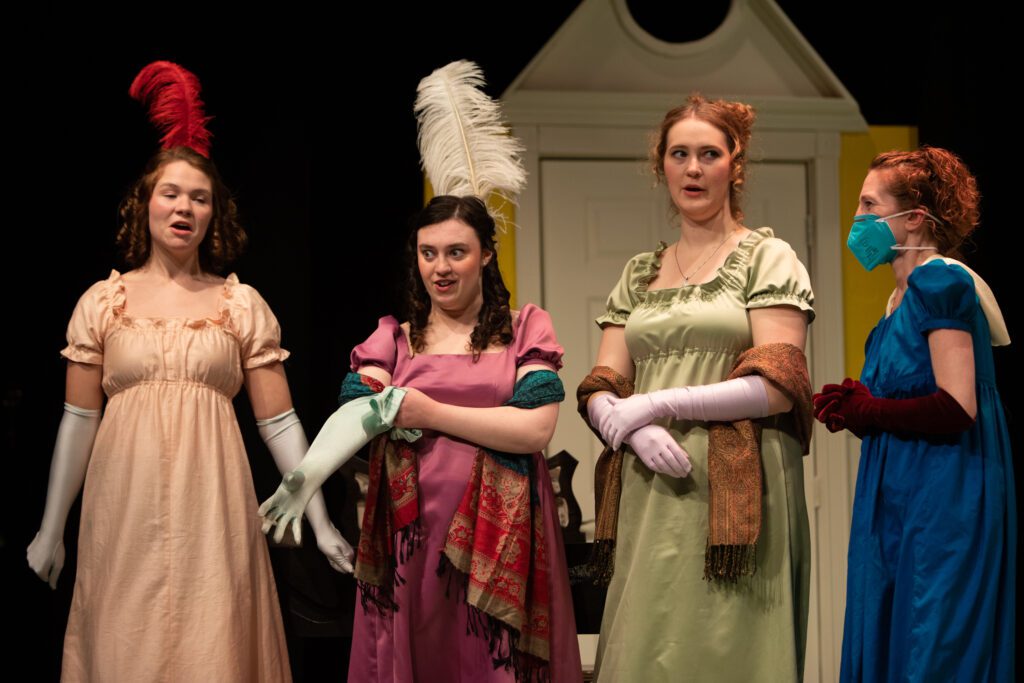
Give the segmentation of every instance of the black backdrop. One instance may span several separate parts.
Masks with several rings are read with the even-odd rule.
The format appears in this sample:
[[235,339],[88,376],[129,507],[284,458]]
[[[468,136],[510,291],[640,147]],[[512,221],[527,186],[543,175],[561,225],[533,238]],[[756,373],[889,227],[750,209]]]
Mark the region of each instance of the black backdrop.
[[[70,555],[57,593],[52,593],[27,570],[23,553],[41,518],[50,453],[61,410],[64,365],[58,355],[68,317],[79,294],[119,263],[112,243],[119,199],[156,146],[156,135],[126,89],[139,68],[156,58],[177,61],[201,77],[214,136],[213,155],[237,199],[252,242],[235,271],[261,292],[279,317],[292,358],[286,365],[296,407],[311,436],[333,409],[350,348],[372,330],[377,316],[396,311],[402,244],[408,218],[420,206],[422,191],[411,108],[416,84],[430,70],[459,57],[477,60],[486,73],[492,95],[499,95],[577,5],[573,1],[521,4],[511,16],[458,1],[436,11],[382,6],[361,9],[345,22],[283,5],[272,15],[211,16],[205,8],[175,7],[141,16],[54,15],[11,19],[7,31],[19,40],[4,47],[8,157],[3,182],[5,311],[2,430],[7,508],[0,516],[1,605],[17,637],[4,643],[20,661],[41,662],[40,680],[55,679],[73,579],[77,505],[65,536]],[[856,98],[869,124],[917,124],[921,141],[957,150],[977,174],[984,195],[983,224],[966,259],[989,281],[1004,308],[1012,337],[1018,331],[1014,300],[1015,234],[1007,230],[1013,202],[1008,164],[999,164],[1012,148],[1016,112],[1009,103],[1012,66],[1002,55],[1009,36],[1004,17],[976,3],[952,13],[929,13],[932,3],[899,4],[870,0],[826,18],[819,4],[785,0],[781,6]],[[255,435],[245,393],[236,402],[261,500],[277,485],[273,465]],[[998,350],[997,361],[1015,443],[1019,444],[1020,403],[1011,380],[1012,350]],[[650,0],[634,3],[668,27],[715,14],[715,8],[667,8]],[[344,653],[299,656],[308,674],[342,675]]]

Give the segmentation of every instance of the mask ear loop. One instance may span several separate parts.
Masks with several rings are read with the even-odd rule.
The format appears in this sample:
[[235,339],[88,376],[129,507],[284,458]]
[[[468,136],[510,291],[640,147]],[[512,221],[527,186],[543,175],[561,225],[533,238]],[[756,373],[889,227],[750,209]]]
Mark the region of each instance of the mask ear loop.
[[[921,213],[930,218],[940,225],[945,223],[920,207],[903,211],[878,219],[878,220],[887,222],[889,218],[897,217],[911,213]],[[908,246],[892,245],[889,250],[900,251],[918,251],[931,250],[938,251],[938,247],[932,246]]]
[[894,217],[897,217],[911,213],[921,213],[930,218],[938,224],[942,225],[945,223],[921,207],[898,212],[884,217],[881,217],[877,220],[887,220]]

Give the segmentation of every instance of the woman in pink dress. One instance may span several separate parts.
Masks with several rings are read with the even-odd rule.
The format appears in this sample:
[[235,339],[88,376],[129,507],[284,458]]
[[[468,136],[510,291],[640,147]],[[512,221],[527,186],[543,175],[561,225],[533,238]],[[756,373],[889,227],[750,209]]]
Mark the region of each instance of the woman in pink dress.
[[[528,408],[506,405],[534,378],[550,376],[561,367],[562,353],[547,313],[532,304],[513,312],[496,261],[493,220],[477,197],[441,196],[431,201],[418,217],[409,238],[408,321],[400,324],[394,317],[381,318],[377,330],[351,353],[351,368],[361,376],[406,390],[395,426],[424,429],[424,436],[410,445],[418,471],[418,544],[407,553],[392,549],[396,579],[388,591],[393,609],[383,605],[363,571],[372,553],[370,522],[364,520],[357,571],[367,609],[356,614],[349,679],[353,681],[437,681],[474,683],[521,680],[546,669],[552,682],[581,681],[582,675],[565,558],[550,479],[542,453],[556,426],[558,402]],[[528,612],[536,617],[519,630],[503,626],[493,591],[478,585],[478,564],[498,573],[480,547],[481,519],[493,511],[491,500],[510,510],[513,496],[489,480],[486,458],[479,495],[465,495],[478,476],[483,451],[531,474],[525,497],[533,504],[535,541],[524,586]],[[459,573],[456,541],[466,517],[476,517],[477,536],[470,577]],[[519,655],[524,651],[536,654],[539,641],[547,651],[546,662]],[[466,605],[466,578],[470,605]]]

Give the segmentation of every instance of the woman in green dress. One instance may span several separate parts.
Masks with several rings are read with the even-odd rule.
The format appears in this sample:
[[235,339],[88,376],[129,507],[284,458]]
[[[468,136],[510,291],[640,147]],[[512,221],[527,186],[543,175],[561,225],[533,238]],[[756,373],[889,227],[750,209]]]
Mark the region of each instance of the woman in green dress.
[[[621,447],[621,472],[607,475],[619,485],[617,523],[612,523],[614,559],[597,658],[599,681],[789,681],[801,679],[806,635],[810,547],[801,458],[809,441],[810,393],[803,350],[814,302],[807,272],[790,246],[766,228],[748,230],[738,204],[754,113],[748,105],[691,95],[685,104],[666,113],[651,151],[652,168],[666,187],[681,222],[677,241],[630,259],[597,324],[604,330],[594,372],[581,387],[581,412],[614,453]],[[605,490],[598,520],[605,511],[609,496]]]

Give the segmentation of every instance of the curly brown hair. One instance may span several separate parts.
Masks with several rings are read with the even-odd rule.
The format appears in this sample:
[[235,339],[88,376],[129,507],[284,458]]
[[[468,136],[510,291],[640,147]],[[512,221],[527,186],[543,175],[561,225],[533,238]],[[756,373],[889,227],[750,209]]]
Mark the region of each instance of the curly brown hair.
[[205,174],[211,180],[213,213],[207,233],[199,248],[198,254],[200,267],[204,272],[220,273],[240,255],[247,242],[247,236],[238,219],[237,206],[212,161],[189,148],[180,146],[160,151],[149,160],[141,176],[133,185],[120,205],[119,211],[121,222],[116,238],[116,244],[121,249],[125,262],[132,268],[142,267],[151,256],[149,221],[149,204],[153,190],[162,173],[163,167],[175,161],[184,161]]
[[[415,352],[422,352],[426,346],[426,336],[431,308],[431,301],[419,273],[417,241],[419,229],[453,219],[459,220],[474,230],[483,249],[495,254],[495,223],[482,200],[474,196],[460,197],[445,195],[434,197],[413,219],[406,247],[408,266],[406,294],[406,314],[409,321],[411,345]],[[474,361],[492,344],[509,345],[513,338],[509,292],[504,283],[498,266],[497,257],[492,257],[482,269],[482,283],[483,303],[478,315],[478,321],[469,339]]]
[[658,129],[652,133],[649,154],[650,166],[659,184],[664,181],[664,159],[667,149],[667,135],[671,128],[678,122],[688,118],[694,118],[707,122],[722,131],[726,138],[731,159],[729,196],[731,213],[734,220],[742,222],[743,214],[740,205],[742,191],[746,178],[747,151],[756,115],[753,107],[744,103],[719,99],[709,100],[699,93],[690,93],[685,103],[667,112]]
[[941,224],[926,216],[925,221],[942,255],[960,257],[960,248],[964,241],[976,228],[980,219],[979,203],[980,195],[975,178],[956,154],[942,148],[923,146],[915,151],[891,151],[880,154],[872,161],[870,169],[884,171],[886,188],[897,200],[901,209],[923,208],[940,220]]

